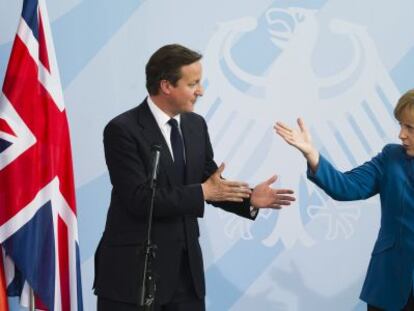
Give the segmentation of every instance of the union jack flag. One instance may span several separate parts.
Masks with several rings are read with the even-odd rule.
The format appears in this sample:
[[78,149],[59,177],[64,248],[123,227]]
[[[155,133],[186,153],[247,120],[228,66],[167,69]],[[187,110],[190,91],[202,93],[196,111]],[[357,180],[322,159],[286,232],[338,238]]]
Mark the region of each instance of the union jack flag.
[[45,1],[41,0],[24,0],[22,14],[9,61],[0,98],[0,242],[3,248],[4,266],[8,296],[19,295],[26,298],[29,287],[34,291],[37,310],[83,310],[82,300],[77,222],[72,162],[69,131],[61,86]]

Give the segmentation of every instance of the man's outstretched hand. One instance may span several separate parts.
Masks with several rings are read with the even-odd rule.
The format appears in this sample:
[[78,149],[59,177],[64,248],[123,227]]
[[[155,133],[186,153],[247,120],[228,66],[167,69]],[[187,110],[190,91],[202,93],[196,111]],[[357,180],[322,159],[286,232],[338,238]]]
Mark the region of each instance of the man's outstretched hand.
[[258,208],[268,208],[279,209],[283,207],[291,204],[296,199],[291,195],[295,191],[288,189],[275,189],[270,186],[277,180],[277,176],[275,175],[263,182],[258,184],[253,190],[250,200],[253,207]]

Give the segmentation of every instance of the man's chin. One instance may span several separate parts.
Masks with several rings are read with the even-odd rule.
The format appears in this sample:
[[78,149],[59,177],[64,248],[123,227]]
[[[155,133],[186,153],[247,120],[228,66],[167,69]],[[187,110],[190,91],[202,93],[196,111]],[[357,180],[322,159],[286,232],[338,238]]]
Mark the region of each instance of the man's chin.
[[190,105],[192,106],[188,106],[185,108],[185,112],[193,112],[194,110],[194,104]]
[[194,106],[190,106],[192,107],[183,107],[178,110],[177,109],[177,114],[192,112],[194,111]]

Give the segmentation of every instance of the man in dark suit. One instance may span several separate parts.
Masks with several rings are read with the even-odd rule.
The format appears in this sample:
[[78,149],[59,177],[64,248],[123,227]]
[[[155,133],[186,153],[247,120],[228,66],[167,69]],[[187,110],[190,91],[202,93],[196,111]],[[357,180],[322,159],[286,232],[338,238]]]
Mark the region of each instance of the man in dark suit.
[[105,156],[113,189],[104,233],[95,255],[95,293],[98,297],[98,311],[114,310],[119,311],[139,310],[137,305],[139,286],[141,282],[143,261],[142,246],[146,238],[147,220],[151,195],[149,177],[152,166],[152,146],[157,145],[162,147],[155,200],[152,240],[158,246],[153,269],[158,277],[155,304],[155,311],[204,311],[205,285],[201,249],[198,241],[199,233],[197,218],[203,216],[205,201],[243,217],[255,219],[259,208],[280,208],[294,200],[291,190],[270,188],[271,184],[276,180],[275,176],[257,186],[252,191],[246,183],[221,179],[224,163],[219,168],[214,161],[212,148],[205,120],[192,111],[197,98],[203,94],[201,83],[201,55],[180,45],[168,45],[161,48],[152,55],[146,66],[147,88],[149,95],[140,105],[118,116],[108,123],[104,131]]

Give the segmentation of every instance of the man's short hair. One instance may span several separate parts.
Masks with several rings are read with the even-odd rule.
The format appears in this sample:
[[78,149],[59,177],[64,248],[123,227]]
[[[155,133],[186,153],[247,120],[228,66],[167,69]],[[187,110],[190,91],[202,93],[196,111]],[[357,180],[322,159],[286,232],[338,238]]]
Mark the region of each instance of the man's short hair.
[[150,95],[158,95],[161,80],[166,80],[175,86],[177,82],[181,77],[181,66],[189,65],[201,59],[203,55],[178,44],[169,44],[171,45],[166,45],[157,50],[150,58],[146,66],[146,86],[147,90]]
[[414,89],[410,89],[406,93],[402,95],[394,109],[394,114],[395,118],[399,121],[401,121],[402,116],[405,111],[414,112]]

